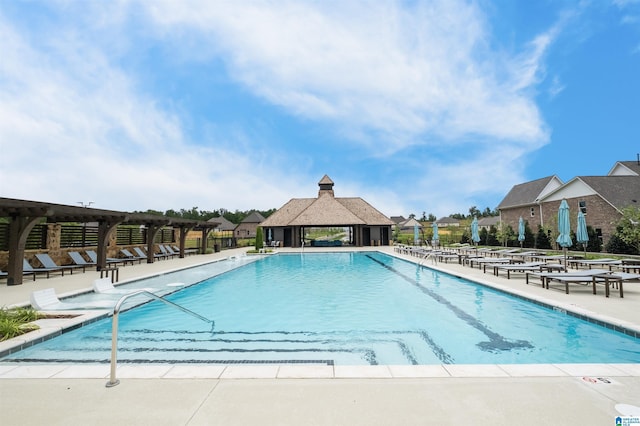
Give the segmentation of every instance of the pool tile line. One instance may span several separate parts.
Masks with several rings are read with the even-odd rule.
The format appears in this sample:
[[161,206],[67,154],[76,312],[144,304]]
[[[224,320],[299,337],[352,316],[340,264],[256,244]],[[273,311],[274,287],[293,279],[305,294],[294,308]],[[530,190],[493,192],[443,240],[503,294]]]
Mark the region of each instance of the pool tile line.
[[[243,365],[220,365],[194,366],[179,364],[175,365],[123,365],[118,367],[117,376],[121,379],[161,379],[165,380],[191,378],[197,379],[382,379],[451,378],[498,378],[531,377],[575,377],[580,379],[586,377],[640,377],[640,367],[635,364],[539,364],[433,365],[408,366],[402,365],[357,366],[353,365],[317,365],[309,366],[268,364],[247,366]],[[54,379],[109,378],[109,365],[46,365],[12,366],[0,365],[0,380],[19,379]]]

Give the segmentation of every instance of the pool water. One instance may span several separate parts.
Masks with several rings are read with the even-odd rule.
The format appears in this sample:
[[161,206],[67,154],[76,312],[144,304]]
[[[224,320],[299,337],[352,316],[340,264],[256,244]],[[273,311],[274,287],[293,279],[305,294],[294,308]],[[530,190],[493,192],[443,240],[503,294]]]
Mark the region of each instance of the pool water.
[[[640,340],[492,289],[377,252],[276,254],[225,272],[167,296],[170,300],[216,322],[213,332],[208,324],[158,302],[152,302],[120,314],[118,361],[123,362],[219,363],[319,363],[349,365],[395,364],[628,363],[640,363]],[[110,354],[111,322],[110,317],[6,357],[1,361],[76,362],[108,362]]]

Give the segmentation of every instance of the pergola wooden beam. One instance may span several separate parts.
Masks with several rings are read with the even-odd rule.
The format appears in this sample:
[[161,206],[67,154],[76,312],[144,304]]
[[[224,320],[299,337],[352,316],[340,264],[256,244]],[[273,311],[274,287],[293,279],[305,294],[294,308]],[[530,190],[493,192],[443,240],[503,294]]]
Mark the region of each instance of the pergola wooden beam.
[[106,267],[107,250],[110,233],[120,224],[143,225],[149,230],[146,243],[149,255],[148,262],[153,263],[153,242],[158,232],[165,226],[171,226],[180,228],[180,257],[184,257],[186,236],[188,230],[197,227],[203,229],[203,254],[206,247],[206,233],[216,227],[218,223],[192,220],[140,213],[131,213],[41,202],[6,198],[0,197],[0,217],[9,217],[9,259],[7,285],[22,285],[23,277],[23,261],[27,237],[35,225],[41,220],[45,219],[49,223],[72,222],[98,222],[97,271]]

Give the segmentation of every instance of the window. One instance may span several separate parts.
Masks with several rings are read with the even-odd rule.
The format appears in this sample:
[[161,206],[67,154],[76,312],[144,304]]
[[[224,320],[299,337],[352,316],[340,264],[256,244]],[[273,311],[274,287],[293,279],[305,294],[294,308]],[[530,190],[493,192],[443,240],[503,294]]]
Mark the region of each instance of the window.
[[587,211],[586,205],[586,201],[582,200],[580,201],[579,202],[579,207],[581,212],[586,215]]
[[536,208],[532,207],[530,209],[530,216],[533,217],[535,216],[535,209]]

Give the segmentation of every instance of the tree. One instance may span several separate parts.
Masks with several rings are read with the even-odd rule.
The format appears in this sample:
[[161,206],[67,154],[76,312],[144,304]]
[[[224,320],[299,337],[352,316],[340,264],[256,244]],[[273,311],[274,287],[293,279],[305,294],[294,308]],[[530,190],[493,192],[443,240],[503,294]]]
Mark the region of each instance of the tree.
[[541,226],[538,227],[538,233],[537,231],[536,238],[535,247],[539,249],[551,249],[552,247],[548,237],[548,235],[545,229]]
[[638,254],[638,251],[632,246],[626,243],[621,237],[619,232],[621,227],[618,227],[616,233],[612,235],[605,247],[605,249],[608,253],[625,254],[632,254],[630,255]]
[[627,244],[635,248],[635,252],[640,252],[640,207],[628,206],[622,210],[623,217],[618,223],[618,233],[621,239]]
[[255,246],[255,250],[259,250],[263,248],[263,232],[262,227],[258,226],[256,229]]
[[486,244],[490,246],[498,246],[501,244],[500,243],[497,237],[497,229],[496,227],[492,225],[488,231],[487,240]]
[[435,222],[437,219],[435,215],[431,213],[429,213],[427,219],[427,221],[431,222]]
[[529,226],[529,225],[528,221],[525,221],[525,239],[523,242],[523,247],[532,248],[535,246],[535,239],[534,235]]
[[422,222],[423,222],[427,221],[426,214],[427,213],[423,211],[422,216],[420,220]]
[[471,218],[475,216],[477,216],[475,217],[481,216],[481,212],[478,210],[476,206],[471,206],[469,209],[469,217]]
[[587,232],[589,237],[589,241],[587,244],[587,251],[592,252],[602,252],[602,241],[600,237],[596,232],[591,226],[587,226]]

